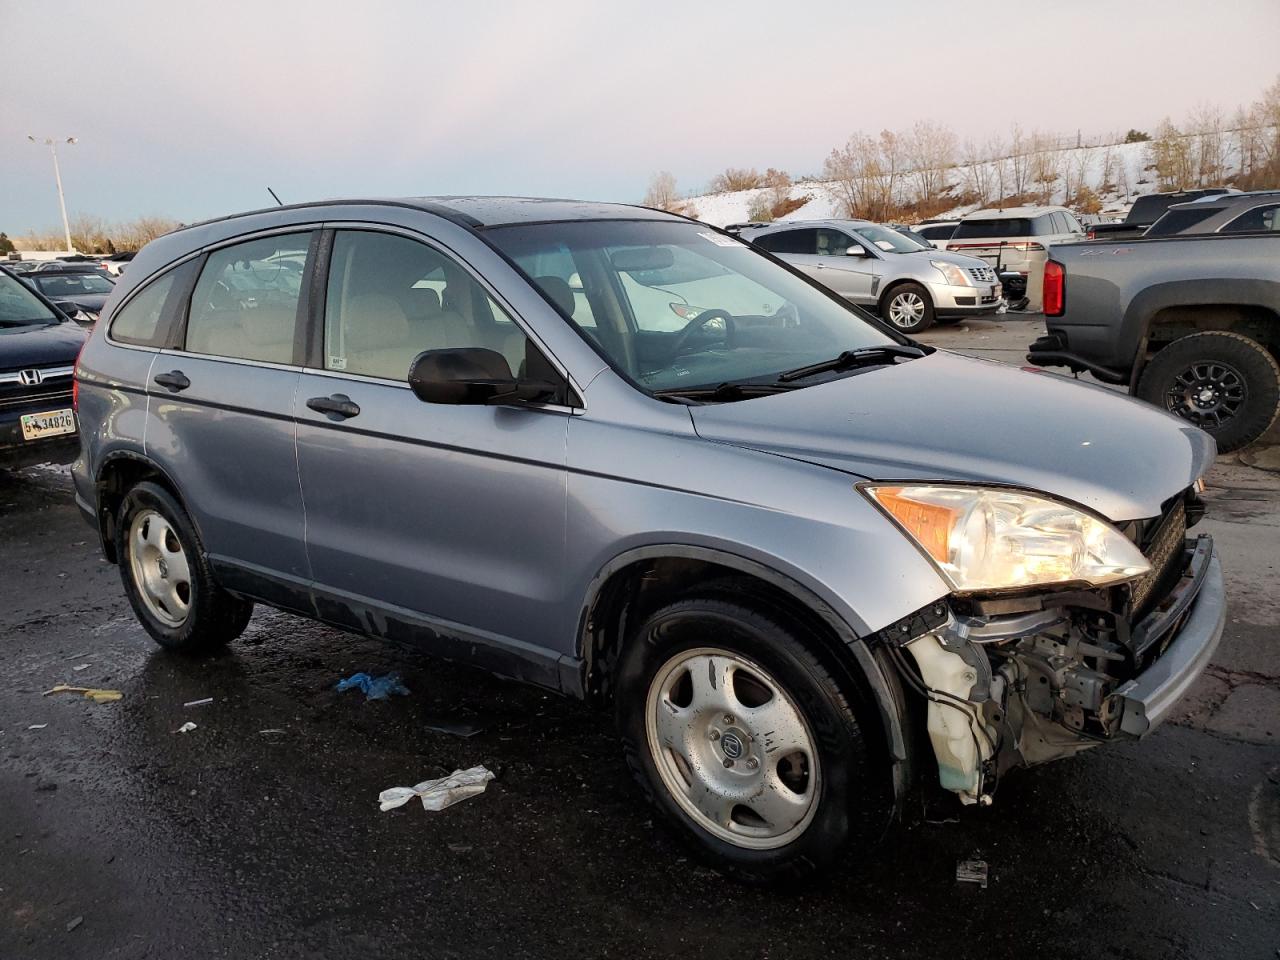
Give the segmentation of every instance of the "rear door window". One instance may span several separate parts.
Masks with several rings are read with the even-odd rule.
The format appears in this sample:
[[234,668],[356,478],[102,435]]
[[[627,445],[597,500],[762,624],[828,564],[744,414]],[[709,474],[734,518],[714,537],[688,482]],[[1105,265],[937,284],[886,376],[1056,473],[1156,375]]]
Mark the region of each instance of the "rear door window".
[[799,229],[775,232],[759,237],[751,242],[765,250],[777,254],[804,255],[816,255],[818,251],[818,229]]
[[292,364],[297,314],[312,232],[305,232],[260,238],[215,250],[209,254],[193,292],[186,330],[185,347],[188,352],[238,359],[285,364]]

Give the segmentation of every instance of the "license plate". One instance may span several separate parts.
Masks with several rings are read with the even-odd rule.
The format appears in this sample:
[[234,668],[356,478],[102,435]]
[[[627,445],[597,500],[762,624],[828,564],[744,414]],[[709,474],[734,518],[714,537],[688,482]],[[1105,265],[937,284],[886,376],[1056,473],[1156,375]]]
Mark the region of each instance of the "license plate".
[[31,441],[54,436],[76,433],[76,426],[73,411],[68,408],[54,411],[22,415],[21,424],[24,440]]

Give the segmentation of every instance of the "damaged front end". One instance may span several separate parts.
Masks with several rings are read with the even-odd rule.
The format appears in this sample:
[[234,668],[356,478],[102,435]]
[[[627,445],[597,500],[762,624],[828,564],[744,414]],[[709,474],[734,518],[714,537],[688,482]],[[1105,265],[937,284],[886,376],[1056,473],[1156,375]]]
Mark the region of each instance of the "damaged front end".
[[1102,743],[1142,737],[1160,722],[1206,666],[1220,638],[1225,617],[1222,575],[1211,537],[1186,534],[1205,511],[1194,489],[1167,502],[1161,517],[1121,528],[1146,556],[1151,571],[1138,579],[1103,588],[1048,590],[1009,595],[955,594],[877,633],[872,642],[883,646],[907,685],[927,700],[928,732],[937,760],[941,785],[968,803],[988,804],[1004,771],[1066,757]]

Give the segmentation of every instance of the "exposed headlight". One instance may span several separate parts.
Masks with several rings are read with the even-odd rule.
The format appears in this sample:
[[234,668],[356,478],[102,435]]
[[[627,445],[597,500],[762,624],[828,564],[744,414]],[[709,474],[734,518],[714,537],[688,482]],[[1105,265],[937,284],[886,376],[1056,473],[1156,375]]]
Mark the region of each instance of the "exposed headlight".
[[1083,582],[1099,587],[1147,574],[1151,567],[1136,546],[1111,525],[1065,504],[1039,496],[1002,489],[925,484],[919,485],[871,485],[861,487],[934,562],[955,590],[969,592]]
[[685,303],[677,303],[673,302],[669,304],[670,309],[678,316],[687,321],[692,321],[699,315],[704,312],[706,308],[702,308],[691,306]]
[[929,263],[941,272],[949,285],[962,286],[967,286],[972,285],[968,276],[961,268],[954,264],[942,261],[931,261]]

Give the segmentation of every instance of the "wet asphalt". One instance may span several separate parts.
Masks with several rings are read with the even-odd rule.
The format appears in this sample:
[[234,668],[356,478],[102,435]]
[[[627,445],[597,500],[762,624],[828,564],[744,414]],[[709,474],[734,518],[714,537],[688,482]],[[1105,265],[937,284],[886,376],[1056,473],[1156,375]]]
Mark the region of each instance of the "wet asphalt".
[[[626,775],[608,717],[558,697],[259,607],[245,636],[220,657],[192,661],[159,651],[134,621],[115,568],[105,563],[74,507],[64,469],[36,468],[0,478],[0,958],[161,957],[702,957],[709,958],[918,957],[1273,958],[1280,955],[1280,673],[1276,665],[1275,564],[1230,581],[1249,617],[1232,616],[1217,662],[1176,719],[1146,739],[1006,777],[991,809],[961,809],[944,798],[928,807],[924,822],[875,849],[851,850],[843,868],[802,889],[762,890],[737,886],[698,864],[647,810]],[[427,813],[415,802],[381,814],[376,794],[478,764],[497,774],[486,793],[443,812]],[[1280,494],[1269,481],[1229,473],[1209,514],[1280,542]],[[332,689],[339,678],[357,671],[400,671],[412,695],[378,703]],[[124,699],[106,704],[41,693],[58,683],[120,689]],[[957,860],[985,859],[990,881],[985,889],[954,881]],[[484,727],[471,738],[431,728],[460,722]]]

